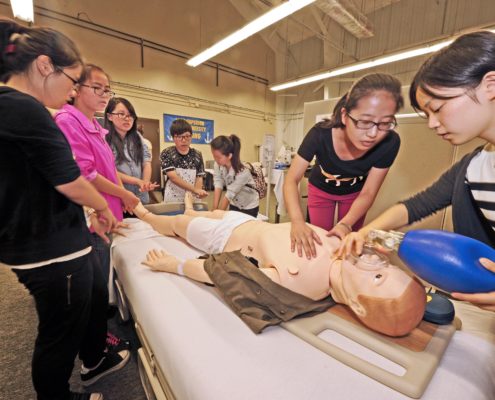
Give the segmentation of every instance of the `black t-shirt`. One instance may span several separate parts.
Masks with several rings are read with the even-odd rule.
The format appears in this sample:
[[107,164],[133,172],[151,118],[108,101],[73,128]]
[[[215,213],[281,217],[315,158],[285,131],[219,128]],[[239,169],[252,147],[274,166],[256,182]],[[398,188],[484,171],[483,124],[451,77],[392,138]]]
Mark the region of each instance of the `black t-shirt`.
[[49,260],[79,251],[89,246],[89,236],[82,207],[72,202],[56,190],[55,186],[72,182],[80,176],[80,171],[75,161],[68,142],[53,120],[47,109],[33,97],[7,87],[0,87],[0,261],[10,265],[19,265]]
[[331,128],[324,128],[318,123],[307,134],[298,150],[298,155],[310,163],[316,157],[315,164],[310,174],[309,182],[319,189],[330,194],[344,195],[361,191],[371,168],[389,168],[393,163],[397,155],[400,145],[400,136],[394,131],[389,131],[386,137],[378,144],[360,158],[353,160],[341,160],[335,152]]

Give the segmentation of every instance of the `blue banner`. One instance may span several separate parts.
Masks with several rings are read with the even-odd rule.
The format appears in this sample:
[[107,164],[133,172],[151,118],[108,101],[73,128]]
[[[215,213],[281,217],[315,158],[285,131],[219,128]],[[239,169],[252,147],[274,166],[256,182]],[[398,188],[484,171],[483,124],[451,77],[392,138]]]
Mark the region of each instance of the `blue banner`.
[[214,121],[206,119],[184,116],[177,115],[163,114],[164,122],[164,126],[165,142],[174,142],[170,134],[170,127],[173,121],[177,119],[184,119],[191,125],[192,129],[192,144],[209,144],[213,140],[214,136]]

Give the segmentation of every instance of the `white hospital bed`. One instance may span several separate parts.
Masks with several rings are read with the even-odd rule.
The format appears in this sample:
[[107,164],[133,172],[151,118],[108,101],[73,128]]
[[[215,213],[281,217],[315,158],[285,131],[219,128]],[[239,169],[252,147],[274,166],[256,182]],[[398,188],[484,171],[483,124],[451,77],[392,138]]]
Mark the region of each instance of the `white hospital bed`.
[[[281,327],[271,327],[256,336],[222,301],[213,288],[175,275],[153,272],[140,263],[151,248],[162,248],[185,259],[199,256],[199,252],[178,239],[162,237],[141,221],[130,219],[132,228],[127,237],[115,239],[112,251],[114,264],[118,278],[118,288],[131,311],[143,346],[139,351],[139,360],[143,383],[150,399],[204,400],[263,399],[316,399],[383,400],[407,399],[409,398],[344,365]],[[428,400],[446,399],[451,400],[495,400],[495,347],[492,336],[484,331],[484,337],[476,334],[477,326],[477,312],[470,308],[469,323],[474,332],[460,331],[455,333],[431,381],[421,399]],[[481,321],[495,334],[495,320],[492,313],[481,312]],[[357,355],[364,349],[356,348]]]

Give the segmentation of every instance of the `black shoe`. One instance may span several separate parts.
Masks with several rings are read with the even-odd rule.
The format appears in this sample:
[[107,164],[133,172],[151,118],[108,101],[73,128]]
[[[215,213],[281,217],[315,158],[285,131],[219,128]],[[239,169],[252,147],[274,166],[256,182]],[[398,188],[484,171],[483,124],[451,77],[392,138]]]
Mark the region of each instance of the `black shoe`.
[[109,332],[107,332],[107,336],[106,341],[107,351],[110,352],[117,353],[123,350],[129,350],[131,346],[130,341],[126,339],[120,338]]
[[80,393],[70,392],[69,399],[70,400],[103,400],[103,395],[100,393]]
[[80,376],[81,376],[82,385],[87,386],[93,384],[101,378],[115,371],[119,370],[124,367],[130,358],[130,353],[128,350],[124,350],[117,353],[107,353],[103,359],[97,367],[85,373],[81,372]]

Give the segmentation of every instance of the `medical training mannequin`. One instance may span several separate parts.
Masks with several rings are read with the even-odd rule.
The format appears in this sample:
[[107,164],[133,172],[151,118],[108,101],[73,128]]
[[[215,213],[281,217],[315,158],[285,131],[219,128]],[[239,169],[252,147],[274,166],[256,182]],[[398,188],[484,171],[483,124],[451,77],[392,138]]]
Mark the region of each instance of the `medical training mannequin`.
[[[425,304],[425,291],[421,284],[401,270],[375,255],[364,255],[358,260],[341,260],[333,257],[333,253],[339,247],[340,241],[337,237],[325,237],[315,259],[307,260],[290,251],[290,223],[278,224],[271,224],[257,220],[250,216],[236,212],[217,210],[210,212],[193,211],[191,197],[186,196],[186,215],[166,216],[153,215],[141,205],[135,208],[135,215],[149,224],[160,233],[167,236],[178,236],[185,239],[194,246],[210,254],[240,250],[244,256],[253,257],[259,262],[260,270],[276,283],[290,290],[313,300],[319,300],[331,295],[336,302],[348,305],[360,320],[367,326],[376,331],[392,336],[401,336],[413,330],[423,317]],[[155,270],[179,274],[200,282],[213,283],[204,268],[204,260],[198,259],[186,260],[183,264],[175,257],[159,250],[151,250],[143,263]],[[208,225],[228,224],[235,219],[237,222],[228,226],[220,226],[217,231],[209,230]],[[210,243],[218,236],[224,237],[214,248]],[[324,229],[311,227],[324,233]]]

